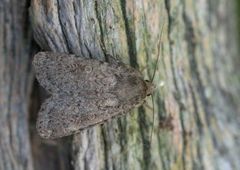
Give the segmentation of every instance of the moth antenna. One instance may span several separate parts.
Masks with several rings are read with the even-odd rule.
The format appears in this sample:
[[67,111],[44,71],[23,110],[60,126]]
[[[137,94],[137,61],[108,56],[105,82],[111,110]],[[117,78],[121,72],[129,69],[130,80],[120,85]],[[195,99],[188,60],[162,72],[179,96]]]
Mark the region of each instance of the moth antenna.
[[153,123],[150,135],[150,145],[151,147],[153,133],[154,123],[155,113],[154,109],[155,111],[154,103],[154,99],[153,94],[151,95],[153,106],[153,114],[152,121]]
[[159,43],[158,41],[157,52],[157,60],[155,66],[154,72],[152,78],[151,77],[151,82],[153,82],[157,69],[159,60],[160,56],[159,58],[160,54],[160,50],[162,35],[164,26],[164,22],[163,25],[161,29]]
[[[161,44],[163,30],[164,26],[164,21],[161,29],[160,36],[160,37],[157,48],[157,59],[154,72],[152,78],[151,77],[151,82],[153,82],[157,69],[159,60]],[[152,123],[153,121],[152,128],[150,135],[150,139],[149,142],[150,140],[150,145],[151,147],[153,132],[154,124],[155,114],[154,99],[154,97],[152,93],[151,95],[153,107],[153,116]]]

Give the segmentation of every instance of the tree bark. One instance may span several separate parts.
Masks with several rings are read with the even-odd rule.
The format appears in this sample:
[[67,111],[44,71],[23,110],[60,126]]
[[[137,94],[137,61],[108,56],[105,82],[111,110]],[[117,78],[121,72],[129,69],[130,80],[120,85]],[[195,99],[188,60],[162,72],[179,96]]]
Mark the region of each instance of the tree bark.
[[[101,60],[105,59],[106,54],[121,58],[123,62],[141,70],[145,78],[149,80],[153,76],[156,62],[158,66],[154,79],[157,88],[153,96],[156,109],[152,110],[153,104],[149,97],[145,105],[118,119],[110,120],[102,126],[98,125],[83,131],[75,136],[72,143],[73,165],[75,169],[193,169],[240,169],[240,151],[239,146],[240,110],[240,74],[238,48],[239,43],[236,38],[236,30],[234,1],[221,0],[217,1],[171,0],[156,0],[152,1],[142,0],[122,1],[101,0],[89,1],[85,0],[79,1],[63,1],[32,0],[30,9],[32,25],[35,39],[42,49],[59,52],[72,53],[80,56],[96,58]],[[163,37],[159,36],[163,27]],[[153,127],[153,135],[150,134]],[[155,115],[153,122],[153,111]]]
[[32,48],[32,38],[30,30],[28,26],[27,4],[26,0],[21,1],[15,0],[10,1],[0,0],[0,77],[0,170],[29,170],[33,169],[33,165],[31,153],[31,149],[29,133],[28,116],[29,98],[31,90],[33,74],[31,72],[30,57],[32,53],[31,46]]

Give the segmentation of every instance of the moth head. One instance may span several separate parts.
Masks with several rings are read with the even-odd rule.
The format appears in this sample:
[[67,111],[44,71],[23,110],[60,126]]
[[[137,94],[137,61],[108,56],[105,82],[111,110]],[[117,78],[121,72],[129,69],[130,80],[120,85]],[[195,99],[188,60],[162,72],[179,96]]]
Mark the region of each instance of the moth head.
[[156,88],[154,84],[148,80],[145,80],[146,88],[146,96],[149,96],[153,94],[153,92],[155,89]]
[[154,85],[150,82],[149,81],[145,81],[142,77],[135,74],[134,74],[126,76],[118,77],[118,83],[115,89],[115,94],[117,95],[119,100],[128,103],[132,103],[134,106],[135,104],[137,105],[142,103],[146,97],[147,95],[151,95],[154,89]]

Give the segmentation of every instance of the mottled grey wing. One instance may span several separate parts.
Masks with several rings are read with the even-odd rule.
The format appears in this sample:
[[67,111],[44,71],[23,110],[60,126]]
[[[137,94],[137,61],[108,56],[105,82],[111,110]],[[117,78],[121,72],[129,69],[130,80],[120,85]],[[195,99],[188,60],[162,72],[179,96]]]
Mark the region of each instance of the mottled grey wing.
[[94,99],[74,98],[65,96],[64,98],[57,96],[52,96],[43,103],[39,112],[37,123],[37,130],[41,137],[50,139],[57,138],[70,135],[77,132],[81,129],[100,123],[113,117],[127,112],[130,110],[131,106],[127,105],[123,105],[113,96],[108,96],[108,98],[98,99]]
[[121,63],[107,63],[92,59],[87,59],[77,58],[71,55],[47,52],[42,52],[35,55],[33,63],[38,81],[45,88],[53,95],[44,102],[39,113],[37,124],[37,129],[40,135],[45,138],[56,138],[73,134],[79,130],[102,122],[111,118],[111,117],[126,113],[132,108],[142,103],[147,94],[149,88],[146,82],[142,78],[141,74],[136,70]]
[[[68,55],[59,53],[45,52],[41,52],[34,56],[33,65],[35,69],[36,76],[41,85],[51,93],[66,93],[72,95],[89,95],[87,96],[95,95],[95,91],[104,92],[109,91],[116,83],[116,78],[114,74],[117,72],[114,68],[109,66],[109,63],[98,61],[99,60],[81,58],[77,58],[73,55]],[[121,69],[125,69],[122,66]]]

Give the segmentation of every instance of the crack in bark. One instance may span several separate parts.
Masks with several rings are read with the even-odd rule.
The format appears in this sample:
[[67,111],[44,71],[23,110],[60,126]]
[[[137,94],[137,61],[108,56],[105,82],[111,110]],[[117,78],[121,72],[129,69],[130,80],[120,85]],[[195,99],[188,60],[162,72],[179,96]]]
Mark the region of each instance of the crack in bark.
[[119,136],[121,150],[119,151],[122,153],[124,153],[123,161],[124,163],[123,162],[124,169],[127,169],[128,158],[128,154],[125,153],[125,148],[127,147],[128,141],[127,135],[126,120],[126,116],[122,117],[122,118],[124,122],[122,124],[122,120],[120,119],[117,120],[118,125],[120,132]]
[[212,140],[215,146],[217,146],[217,141],[215,135],[212,131],[211,126],[211,122],[210,122],[212,115],[210,107],[209,102],[204,92],[204,86],[203,86],[199,71],[198,66],[196,59],[195,53],[196,51],[196,44],[195,39],[196,39],[193,26],[190,20],[186,14],[185,8],[185,4],[183,3],[184,10],[183,11],[183,20],[186,26],[185,39],[187,43],[187,47],[189,56],[189,62],[191,70],[191,72],[192,78],[194,83],[195,81],[195,85],[197,88],[199,96],[200,94],[200,98],[206,117],[206,119],[207,125],[210,131]]
[[[170,162],[170,157],[169,159],[170,154],[169,152],[162,152],[163,147],[162,149],[160,142],[161,142],[161,136],[160,138],[161,134],[160,133],[156,133],[157,135],[158,144],[158,148],[159,152],[162,165],[162,169],[165,170],[171,169],[164,159],[164,157],[167,157],[169,160],[168,161]],[[166,109],[164,101],[159,94],[158,96],[157,94],[157,98],[156,100],[158,104],[157,110],[158,116],[158,122],[162,121],[161,120],[161,117],[166,115]]]
[[165,1],[165,6],[167,13],[169,23],[168,24],[168,36],[169,42],[170,60],[171,70],[172,70],[174,86],[175,86],[176,90],[174,97],[179,106],[180,122],[182,129],[182,137],[183,141],[182,150],[182,156],[181,154],[182,159],[182,163],[183,169],[186,169],[186,160],[185,156],[186,150],[186,138],[184,121],[183,117],[183,113],[185,109],[185,107],[183,103],[181,101],[182,95],[181,97],[180,89],[179,89],[176,77],[175,69],[177,68],[174,65],[173,53],[173,49],[172,49],[174,45],[171,36],[172,24],[173,20],[171,15],[171,11],[170,7],[171,7],[170,1],[166,0]]
[[[144,31],[143,30],[144,35],[143,36],[143,40],[144,48],[147,60],[147,63],[149,63],[150,54],[149,49],[149,44],[151,43],[147,42],[148,38],[146,38],[147,34],[149,33],[147,21],[146,16],[144,5],[144,4],[143,0],[141,0],[141,3],[143,4],[141,4],[143,8],[143,19],[144,17],[143,21],[143,25]],[[148,74],[151,79],[152,79],[152,74],[151,76],[150,71],[151,70],[147,69]],[[160,41],[159,42],[160,44]]]
[[[81,56],[85,57],[87,56],[83,56],[84,52],[82,45],[83,47],[83,43],[86,48],[89,48],[87,47],[85,41],[84,43],[80,42],[82,41],[82,37],[80,32],[78,32],[82,29],[77,27],[79,26],[76,24],[79,22],[80,24],[79,25],[80,28],[82,24],[81,25],[82,21],[82,17],[77,17],[77,9],[79,6],[80,15],[78,16],[82,16],[81,15],[82,6],[80,1],[72,1],[73,10],[74,12],[73,11],[74,17],[74,26],[75,26],[78,37],[78,41],[80,50]],[[90,56],[91,59],[91,54],[89,54]],[[79,3],[78,5],[75,3]],[[79,18],[79,21],[78,20]]]
[[144,165],[143,169],[148,170],[150,167],[151,156],[150,147],[150,143],[146,130],[147,132],[148,126],[146,123],[146,119],[145,116],[146,114],[144,108],[142,106],[138,109],[139,113],[138,120],[140,128],[140,132],[142,140],[143,153],[143,157],[142,159],[144,163],[143,165]]
[[104,155],[105,169],[108,170],[109,169],[108,164],[108,150],[107,146],[108,146],[107,140],[106,131],[104,127],[101,127],[101,132],[104,145],[103,148],[104,146]]
[[104,35],[103,37],[104,33],[102,23],[102,19],[100,13],[99,15],[98,5],[98,1],[96,0],[94,2],[94,8],[96,15],[96,16],[98,23],[100,31],[100,47],[101,47],[104,54],[105,61],[108,62],[109,62],[109,59],[107,54],[106,47],[104,40]]
[[[121,8],[124,21],[125,27],[125,31],[127,39],[128,49],[128,53],[130,61],[130,65],[135,68],[139,68],[139,66],[137,62],[137,55],[136,44],[136,40],[135,29],[130,27],[129,20],[127,16],[126,5],[126,0],[120,0]],[[134,25],[134,20],[132,24]]]
[[62,29],[66,26],[64,26],[60,17],[61,17],[60,12],[60,7],[59,0],[56,0],[57,4],[57,11],[58,15],[56,16],[58,16],[58,20],[60,25],[60,27],[63,37],[65,41],[66,46],[68,51],[68,53],[72,53],[71,48],[69,46],[68,39],[66,34],[64,30]]
[[200,169],[205,169],[203,162],[202,153],[201,151],[202,145],[201,146],[202,140],[203,130],[202,123],[200,118],[199,111],[196,99],[195,93],[194,93],[192,85],[190,83],[189,87],[193,103],[194,112],[195,116],[194,117],[197,127],[199,135],[199,140],[196,141],[197,149],[197,154],[198,162],[197,160],[198,164],[194,163],[196,161],[193,161],[193,162],[195,166],[193,166],[193,170],[197,168],[199,168],[199,164],[200,165]]

